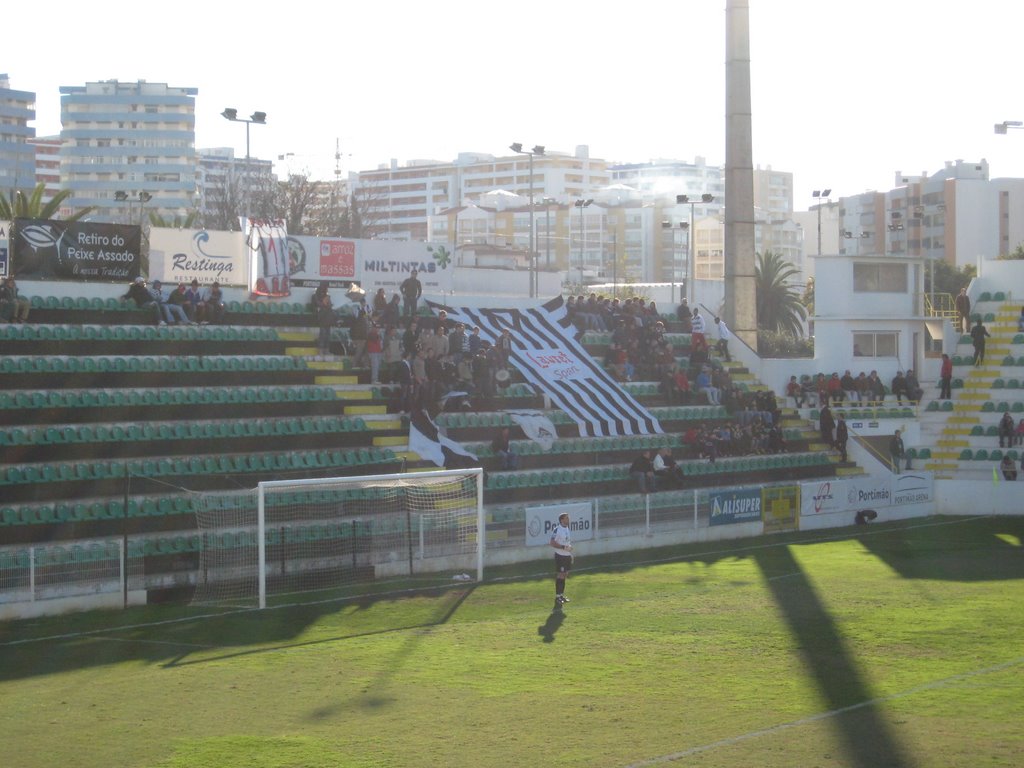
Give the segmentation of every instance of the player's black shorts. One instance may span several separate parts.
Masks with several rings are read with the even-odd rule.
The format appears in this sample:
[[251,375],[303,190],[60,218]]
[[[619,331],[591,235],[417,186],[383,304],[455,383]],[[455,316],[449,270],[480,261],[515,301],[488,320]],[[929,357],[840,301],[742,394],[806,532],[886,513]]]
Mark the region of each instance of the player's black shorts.
[[572,555],[564,555],[556,553],[555,558],[556,573],[569,572],[573,561]]

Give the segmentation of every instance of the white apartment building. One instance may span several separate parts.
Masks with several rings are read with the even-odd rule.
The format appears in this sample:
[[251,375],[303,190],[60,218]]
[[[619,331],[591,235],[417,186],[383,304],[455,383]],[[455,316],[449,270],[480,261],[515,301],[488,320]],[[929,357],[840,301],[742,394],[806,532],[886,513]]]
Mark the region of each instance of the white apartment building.
[[1024,179],[989,179],[989,164],[983,159],[977,162],[949,161],[937,173],[913,175],[896,172],[896,187],[886,192],[869,192],[840,199],[839,221],[840,255],[893,255],[940,261],[959,268],[1012,252],[1024,242]]
[[205,148],[198,151],[198,165],[196,173],[196,205],[202,216],[204,226],[214,229],[238,230],[237,217],[245,215],[247,206],[250,213],[257,212],[253,202],[258,201],[261,191],[266,189],[275,182],[272,161],[249,157],[236,158],[234,147]]
[[185,214],[196,205],[195,98],[199,89],[171,87],[163,83],[108,81],[61,87],[61,185],[72,192],[67,201],[67,208],[95,207],[94,219],[122,222],[143,220],[144,210],[156,210],[168,217]]
[[8,74],[0,74],[0,194],[8,195],[14,189],[29,190],[35,186],[35,161],[34,152],[29,142],[35,135],[35,129],[27,124],[35,118],[35,93],[12,89]]
[[587,146],[579,146],[572,155],[546,150],[529,155],[516,153],[501,156],[479,153],[461,153],[455,161],[448,163],[426,160],[412,160],[402,167],[394,160],[376,170],[358,172],[353,191],[365,204],[363,219],[378,238],[428,240],[428,218],[438,212],[459,207],[465,202],[474,202],[486,193],[501,190],[526,198],[528,204],[531,187],[531,165],[533,198],[538,206],[544,198],[552,198],[564,204],[578,198],[592,195],[595,190],[608,185],[610,179],[605,160],[591,159]]

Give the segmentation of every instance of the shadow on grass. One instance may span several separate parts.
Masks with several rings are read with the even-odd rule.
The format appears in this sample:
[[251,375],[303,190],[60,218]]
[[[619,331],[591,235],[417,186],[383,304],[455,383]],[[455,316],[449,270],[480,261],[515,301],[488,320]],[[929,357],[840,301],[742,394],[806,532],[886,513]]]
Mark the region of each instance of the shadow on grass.
[[[446,623],[477,587],[473,585],[425,590],[416,595],[437,599],[429,613],[412,620],[400,613],[393,614],[397,621],[380,620],[374,626],[310,640],[289,642],[323,617],[354,608],[364,610],[380,603],[396,601],[394,595],[365,596],[355,600],[335,600],[274,610],[232,612],[219,615],[198,614],[182,609],[180,618],[150,622],[140,621],[136,626],[118,626],[93,629],[84,628],[76,633],[65,628],[65,634],[24,642],[11,643],[2,649],[5,663],[0,666],[0,682],[133,661],[140,661],[165,667],[186,666],[295,648],[308,647],[355,638],[438,626]],[[152,618],[151,607],[137,615]],[[8,639],[0,636],[0,648]]]
[[830,711],[856,707],[851,711],[830,719],[846,745],[846,753],[851,765],[860,768],[910,768],[913,764],[876,706],[870,703],[875,698],[856,666],[854,658],[831,615],[804,574],[800,564],[787,546],[758,551],[753,557],[766,577],[776,574],[793,574],[794,578],[778,579],[765,578],[793,636],[799,644],[805,664],[817,683]]
[[561,608],[555,608],[550,614],[544,624],[538,627],[538,633],[543,639],[543,643],[553,643],[555,639],[556,634],[565,620],[565,615]]

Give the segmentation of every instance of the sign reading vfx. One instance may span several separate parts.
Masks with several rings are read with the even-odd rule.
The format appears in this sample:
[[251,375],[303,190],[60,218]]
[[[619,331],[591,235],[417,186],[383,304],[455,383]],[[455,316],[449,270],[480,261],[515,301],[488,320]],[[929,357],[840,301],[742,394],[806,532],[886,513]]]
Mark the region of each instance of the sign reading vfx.
[[550,544],[551,535],[558,523],[559,515],[569,514],[569,528],[571,532],[571,538],[574,543],[583,540],[594,539],[593,507],[591,502],[578,502],[576,503],[530,507],[525,507],[526,546],[545,546]]
[[578,425],[580,435],[586,437],[660,434],[662,430],[658,420],[620,386],[599,363],[589,355],[575,337],[576,332],[567,316],[563,300],[560,296],[540,306],[527,309],[480,309],[465,307],[454,308],[432,303],[433,310],[446,310],[450,319],[471,327],[478,326],[482,338],[494,344],[506,329],[512,338],[510,361],[526,380],[547,394],[557,407],[569,414]]
[[929,472],[909,472],[899,475],[886,473],[881,475],[846,479],[831,479],[802,484],[801,515],[808,517],[838,512],[853,512],[865,509],[876,509],[928,503],[934,498],[934,476]]
[[211,284],[218,281],[222,286],[248,286],[245,253],[245,241],[243,233],[201,230],[197,231],[153,227],[150,231],[150,246],[149,277],[170,285],[175,285],[182,282],[189,283],[195,278],[201,284]]
[[761,502],[761,493],[759,489],[742,489],[744,490],[711,493],[709,497],[711,506],[710,517],[710,525],[722,525],[760,521],[762,509]]
[[19,278],[47,279],[54,278],[87,281],[128,281],[140,275],[141,228],[137,226],[73,221],[27,219],[16,219],[11,244],[11,272]]

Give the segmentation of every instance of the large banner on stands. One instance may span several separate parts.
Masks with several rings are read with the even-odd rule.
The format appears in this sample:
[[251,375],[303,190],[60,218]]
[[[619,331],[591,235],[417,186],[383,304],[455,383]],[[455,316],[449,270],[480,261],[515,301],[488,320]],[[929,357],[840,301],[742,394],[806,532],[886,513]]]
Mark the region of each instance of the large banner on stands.
[[11,274],[9,266],[10,265],[9,256],[9,234],[11,230],[11,222],[7,221],[0,221],[0,277],[6,277]]
[[399,291],[399,286],[415,270],[424,294],[445,296],[453,291],[453,268],[450,254],[445,246],[408,241],[371,240],[336,237],[318,237],[288,236],[289,275],[293,286],[314,287],[322,282],[330,282],[335,287],[347,287],[355,281],[371,296],[383,287],[388,297]]
[[240,232],[232,232],[201,230],[185,230],[153,227],[150,231],[149,277],[170,285],[175,285],[181,282],[190,283],[194,278],[201,284],[211,284],[218,281],[222,286],[247,286],[249,282],[245,255],[246,248],[244,235]]
[[661,434],[663,431],[657,419],[619,384],[598,361],[593,359],[576,337],[576,331],[568,318],[561,296],[540,306],[523,309],[489,309],[448,306],[431,302],[434,311],[446,310],[450,319],[480,328],[481,338],[494,344],[506,329],[512,338],[510,361],[528,382],[547,394],[553,402],[576,422],[582,437]]
[[267,219],[249,218],[243,219],[246,247],[249,264],[249,285],[251,296],[282,297],[290,296],[289,258],[287,228],[284,219]]
[[137,226],[73,221],[61,221],[23,218],[15,220],[12,239],[9,270],[19,278],[127,282],[140,275],[141,228]]

